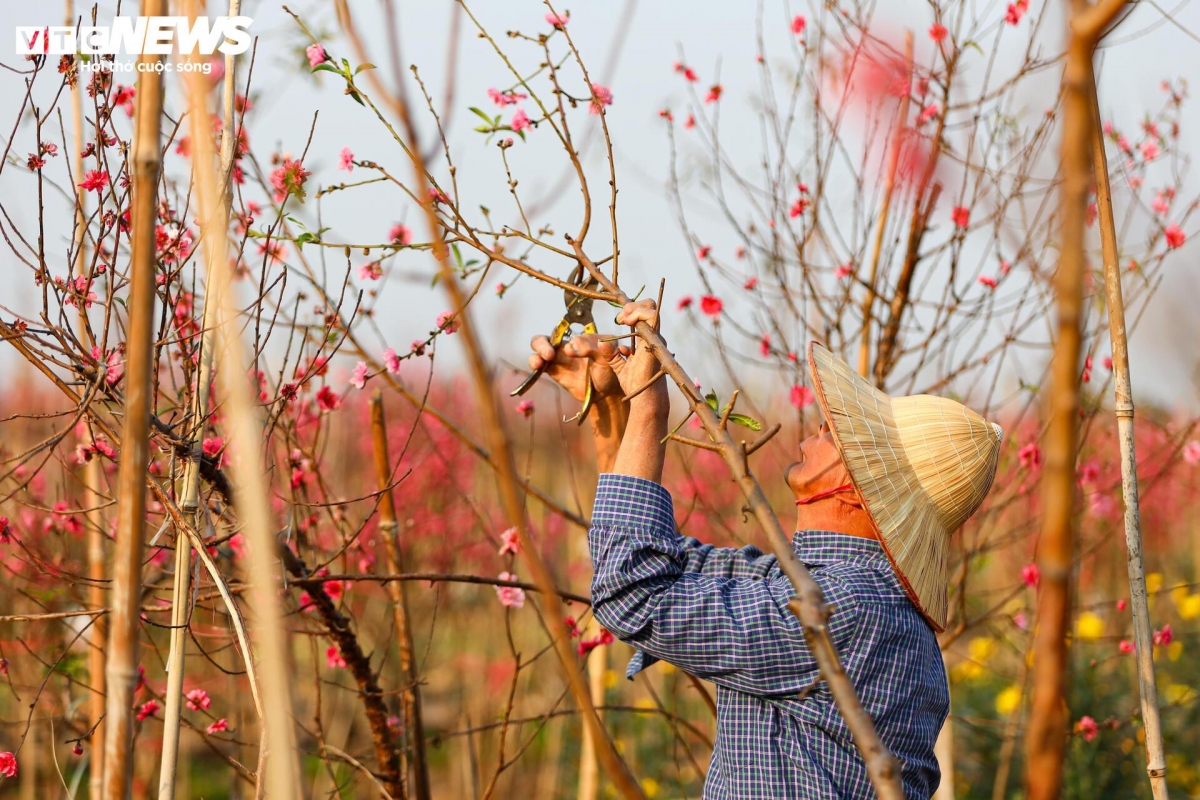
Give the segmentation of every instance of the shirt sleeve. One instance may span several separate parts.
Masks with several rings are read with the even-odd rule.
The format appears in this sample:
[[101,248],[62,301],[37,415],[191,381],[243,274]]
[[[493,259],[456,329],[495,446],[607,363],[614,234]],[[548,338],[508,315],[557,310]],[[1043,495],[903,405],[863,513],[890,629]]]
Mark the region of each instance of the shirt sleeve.
[[762,579],[766,577],[776,565],[776,558],[772,555],[765,554],[757,547],[749,545],[739,548],[719,548],[690,537],[681,537],[680,543],[685,555],[684,573],[697,573],[714,577]]
[[[668,492],[656,483],[632,477],[607,474],[600,476],[589,539],[594,571],[592,594],[595,617],[613,634],[649,656],[665,660],[694,675],[730,689],[762,696],[789,695],[802,691],[817,676],[817,665],[805,642],[800,625],[786,605],[794,593],[786,577],[730,577],[687,570],[693,551],[674,529],[672,501]],[[838,605],[830,627],[835,644],[843,645],[859,619],[853,597],[835,584],[822,586],[829,602]]]

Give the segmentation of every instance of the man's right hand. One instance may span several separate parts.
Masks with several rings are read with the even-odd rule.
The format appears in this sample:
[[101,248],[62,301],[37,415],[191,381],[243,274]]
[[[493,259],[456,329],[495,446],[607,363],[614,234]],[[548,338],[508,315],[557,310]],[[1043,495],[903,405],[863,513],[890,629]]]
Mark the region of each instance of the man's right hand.
[[584,334],[574,337],[556,349],[552,346],[547,336],[536,336],[531,343],[532,353],[529,358],[530,369],[536,370],[547,364],[546,374],[571,394],[573,398],[582,403],[586,393],[589,376],[593,386],[593,403],[617,404],[625,394],[610,362],[622,355],[627,355],[629,351],[627,347],[619,347],[613,342],[600,342],[598,334]]

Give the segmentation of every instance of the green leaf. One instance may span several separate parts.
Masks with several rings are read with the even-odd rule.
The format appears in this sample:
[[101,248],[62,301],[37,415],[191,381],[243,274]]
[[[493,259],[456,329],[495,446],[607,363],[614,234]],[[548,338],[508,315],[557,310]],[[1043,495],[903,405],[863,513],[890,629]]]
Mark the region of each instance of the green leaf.
[[451,247],[455,260],[456,264],[460,271],[464,269],[463,261],[460,250],[457,244],[452,244]]
[[493,133],[491,126],[484,126],[480,125],[473,129],[477,132],[484,133]]
[[489,128],[493,125],[492,119],[480,109],[476,107],[470,107],[469,110],[475,114],[480,117],[488,124]]
[[756,432],[762,430],[762,424],[758,421],[748,416],[737,413],[731,413],[728,418],[729,421],[748,428]]
[[350,96],[360,105],[365,107],[365,104],[357,92],[351,90]]
[[522,141],[526,141],[526,136],[523,130],[521,131],[516,131],[515,133],[520,137]]
[[334,66],[327,63],[323,63],[315,67],[311,68],[310,72],[327,71],[337,74],[343,74],[341,70],[338,69]]
[[313,241],[317,241],[317,237],[310,232],[306,231],[296,238],[295,240],[298,250],[302,250],[304,244]]
[[962,48],[965,49],[968,47],[973,47],[983,56],[984,52],[982,48],[979,44],[972,40],[968,40],[967,42],[963,43]]
[[376,66],[370,63],[364,63],[355,69],[354,74],[356,75],[362,71],[372,69],[376,69]]
[[719,405],[719,401],[714,389],[710,391],[705,396],[705,403],[715,412],[717,412]]

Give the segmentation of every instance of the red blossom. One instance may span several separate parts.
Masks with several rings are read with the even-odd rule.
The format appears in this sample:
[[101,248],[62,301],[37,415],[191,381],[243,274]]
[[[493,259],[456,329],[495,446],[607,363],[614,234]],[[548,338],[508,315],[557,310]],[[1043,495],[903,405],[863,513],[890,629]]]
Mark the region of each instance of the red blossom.
[[800,384],[793,385],[789,392],[789,401],[796,408],[801,409],[813,404],[816,399],[814,392],[808,387]]
[[1037,563],[1030,563],[1023,566],[1021,573],[1023,583],[1027,586],[1036,587],[1040,580],[1040,571]]
[[597,637],[590,639],[581,639],[577,646],[577,650],[580,657],[586,657],[591,651],[597,647],[610,644],[614,641],[614,637],[612,633],[607,630],[602,628],[600,633]]
[[330,645],[326,650],[327,667],[331,669],[338,668],[347,668],[347,663],[336,645]]
[[340,406],[341,400],[340,396],[329,386],[323,386],[318,392],[316,398],[318,406],[321,410],[329,412],[334,411]]
[[744,283],[743,288],[748,291],[753,290],[757,287],[758,279],[756,276],[750,276]]
[[698,248],[697,253],[697,258],[700,260],[704,260],[708,258],[711,252],[711,246],[705,245]]
[[136,720],[142,721],[149,717],[154,716],[160,708],[160,704],[157,700],[151,699],[141,705],[136,714]]
[[1168,249],[1176,249],[1182,246],[1186,240],[1186,236],[1182,229],[1176,224],[1170,224],[1164,230],[1164,235]]
[[78,186],[86,191],[95,191],[99,193],[109,184],[110,180],[107,172],[99,170],[90,170],[85,173],[84,180],[78,183]]
[[969,224],[970,212],[968,208],[963,206],[956,206],[952,211],[952,219],[956,227],[964,230]]
[[214,733],[226,731],[228,727],[226,718],[220,718],[206,727],[205,732],[210,735]]
[[1015,26],[1019,23],[1028,9],[1028,0],[1017,0],[1017,2],[1009,4],[1006,10],[1005,21],[1007,24]]
[[509,126],[514,132],[519,132],[531,128],[532,124],[529,119],[524,109],[519,109],[514,113]]
[[557,29],[562,30],[568,23],[570,18],[569,14],[564,14],[546,13],[544,18],[548,24]]
[[947,35],[948,31],[946,27],[938,23],[934,23],[928,30],[928,34],[931,40],[937,43],[939,43],[943,41]]
[[802,15],[795,15],[792,20],[790,26],[792,34],[799,35],[803,34],[806,28],[806,18]]
[[998,284],[996,278],[991,276],[980,276],[977,281],[982,285],[991,289],[996,289]]
[[1166,624],[1159,630],[1154,631],[1152,638],[1154,644],[1165,646],[1170,644],[1173,639],[1173,632],[1170,624]]
[[589,108],[589,113],[595,115],[601,114],[603,107],[608,106],[613,104],[613,94],[610,88],[592,82],[591,87],[593,95]]
[[[494,586],[499,601],[502,605],[508,608],[519,609],[523,607],[525,600],[525,594],[524,590],[518,587],[506,586]],[[501,581],[517,581],[517,576],[508,572],[503,572],[498,576]]]
[[686,309],[691,306],[693,302],[693,298],[690,296],[684,296],[678,301],[677,306],[677,311],[682,311]]
[[1132,654],[1135,650],[1134,644],[1128,640],[1122,638],[1118,645],[1119,652],[1124,655]]
[[715,296],[705,295],[700,298],[700,307],[702,312],[707,315],[714,318],[718,317],[722,311],[723,307],[723,301]]
[[305,52],[311,68],[315,68],[324,62],[329,58],[325,50],[320,43],[315,43],[306,48]]
[[1081,734],[1086,742],[1090,742],[1094,740],[1098,734],[1098,725],[1092,717],[1088,716],[1083,716],[1075,725],[1076,732]]
[[273,171],[270,177],[270,182],[274,190],[272,198],[275,203],[282,203],[290,196],[295,196],[303,202],[305,195],[304,184],[311,173],[305,169],[300,161],[285,158],[282,164]]
[[515,406],[515,411],[527,418],[531,417],[534,411],[534,405],[532,401],[528,400],[523,400]]
[[1021,448],[1018,452],[1019,461],[1022,467],[1029,469],[1036,469],[1042,465],[1042,456],[1039,446],[1034,442],[1030,442]]
[[193,689],[186,694],[188,708],[194,711],[202,710],[207,710],[211,704],[211,699],[206,691],[202,689]]
[[18,773],[18,764],[15,755],[9,751],[0,752],[0,774],[8,778],[16,777]]
[[514,526],[507,529],[501,533],[501,546],[499,549],[499,555],[511,554],[515,555],[519,554],[520,548],[520,540],[518,528]]
[[715,84],[711,86],[709,91],[705,98],[704,102],[707,104],[718,102],[722,95],[723,91],[723,87],[719,84]]

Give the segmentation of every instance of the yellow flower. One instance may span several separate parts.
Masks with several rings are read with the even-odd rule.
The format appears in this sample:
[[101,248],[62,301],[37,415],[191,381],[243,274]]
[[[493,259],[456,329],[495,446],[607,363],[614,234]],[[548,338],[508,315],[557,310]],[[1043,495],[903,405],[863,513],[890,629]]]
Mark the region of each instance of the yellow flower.
[[643,792],[647,798],[654,798],[659,795],[660,789],[658,782],[653,777],[644,777],[641,781],[641,785]]
[[1077,636],[1083,640],[1094,640],[1099,638],[1104,635],[1105,627],[1103,620],[1098,616],[1091,612],[1084,612],[1078,616],[1075,627]]
[[634,707],[640,709],[653,709],[657,708],[656,704],[649,698],[641,698],[634,702]]
[[603,684],[605,689],[612,689],[617,686],[619,679],[618,674],[613,670],[609,669],[604,671]]
[[1180,617],[1185,620],[1190,620],[1200,616],[1200,594],[1185,594],[1182,598],[1176,600],[1177,609]]
[[955,666],[952,671],[952,676],[955,682],[969,681],[978,678],[983,674],[984,670],[982,666],[972,661],[963,661]]
[[1170,683],[1163,692],[1163,697],[1167,703],[1183,705],[1190,703],[1196,698],[1196,694],[1191,687],[1185,685]]
[[1167,647],[1167,656],[1169,660],[1173,662],[1178,660],[1181,656],[1183,652],[1183,645],[1182,641],[1176,640],[1170,643]]
[[674,665],[669,663],[665,661],[659,661],[660,667],[663,674],[672,674],[677,669]]
[[1021,688],[1015,684],[1006,688],[999,693],[995,700],[995,707],[997,712],[1000,716],[1007,717],[1017,710],[1020,705],[1022,695]]
[[986,637],[977,637],[972,640],[969,645],[969,656],[972,660],[981,664],[986,663],[989,658],[993,655],[996,649],[996,643],[993,639]]
[[1148,593],[1155,593],[1162,589],[1163,581],[1163,574],[1155,572],[1146,575],[1146,587]]

